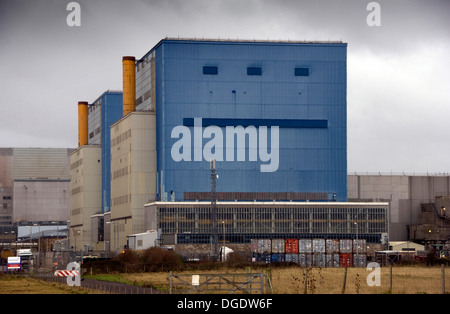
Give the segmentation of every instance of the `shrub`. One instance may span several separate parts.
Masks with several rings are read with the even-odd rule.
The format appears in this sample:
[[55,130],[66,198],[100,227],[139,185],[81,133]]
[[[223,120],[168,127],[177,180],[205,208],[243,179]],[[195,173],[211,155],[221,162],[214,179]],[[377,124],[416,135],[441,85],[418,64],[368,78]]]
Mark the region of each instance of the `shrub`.
[[139,262],[139,257],[137,253],[135,251],[131,250],[125,250],[124,252],[115,257],[115,261],[116,260],[120,263],[126,265],[131,265],[138,264]]
[[177,254],[175,252],[160,248],[152,247],[142,252],[141,257],[141,261],[145,266],[146,271],[165,271],[175,269],[180,269],[183,265],[181,257]]

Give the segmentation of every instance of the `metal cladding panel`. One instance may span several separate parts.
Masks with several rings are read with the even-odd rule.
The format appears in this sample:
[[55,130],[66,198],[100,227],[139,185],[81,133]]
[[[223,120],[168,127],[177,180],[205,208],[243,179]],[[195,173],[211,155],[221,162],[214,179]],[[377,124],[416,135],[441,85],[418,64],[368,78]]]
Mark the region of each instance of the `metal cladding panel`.
[[13,172],[14,180],[66,180],[70,179],[70,157],[71,149],[57,148],[13,148]]
[[0,148],[0,188],[12,188],[13,184],[13,148]]
[[111,206],[111,136],[110,127],[122,117],[123,113],[123,101],[122,92],[106,92],[101,97],[102,102],[101,117],[101,135],[102,165],[102,213],[110,211]]
[[61,180],[49,181],[14,181],[13,215],[12,222],[31,221],[67,221],[70,216],[70,181],[66,180]]
[[97,145],[101,144],[101,132],[102,116],[101,112],[102,106],[102,97],[99,97],[93,104],[89,105],[88,112],[88,145]]
[[[156,49],[156,95],[158,166],[159,193],[174,192],[176,200],[183,200],[183,192],[206,192],[211,190],[209,158],[213,155],[216,159],[217,185],[217,192],[326,192],[330,200],[336,193],[336,200],[347,201],[346,55],[346,44],[253,43],[178,41],[164,41]],[[237,147],[237,136],[234,141],[233,152],[227,155],[227,127],[221,126],[208,137],[203,133],[208,127],[184,126],[183,130],[188,130],[190,138],[185,137],[185,133],[172,134],[182,126],[184,119],[225,119],[236,122],[229,127],[238,127],[241,119],[258,120],[297,120],[326,121],[326,127],[280,127],[278,137],[274,131],[275,124],[267,127],[266,150],[261,146],[262,128],[256,127],[257,140],[247,139],[243,147]],[[296,67],[309,68],[309,76],[295,76]],[[247,67],[261,67],[261,75],[247,75]],[[217,68],[217,74],[204,74],[204,66]],[[272,137],[278,140],[279,149],[272,149]],[[268,173],[263,171],[263,165],[270,165]],[[184,157],[174,159],[173,152]],[[244,159],[238,160],[239,153],[244,153]],[[173,150],[177,142],[182,148]],[[181,138],[185,144],[189,140],[189,145],[181,145]],[[263,157],[272,152],[270,159]],[[278,151],[278,157],[272,153]],[[250,152],[257,154],[251,157]]]

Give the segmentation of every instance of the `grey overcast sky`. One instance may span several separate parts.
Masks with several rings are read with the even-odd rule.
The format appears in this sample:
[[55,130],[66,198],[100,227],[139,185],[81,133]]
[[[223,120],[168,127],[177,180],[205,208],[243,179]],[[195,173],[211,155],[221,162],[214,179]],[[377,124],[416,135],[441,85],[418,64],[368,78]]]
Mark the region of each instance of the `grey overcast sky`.
[[122,56],[131,55],[140,58],[164,37],[283,40],[342,40],[348,44],[348,172],[371,172],[450,173],[450,77],[448,73],[450,69],[450,0],[379,0],[381,26],[369,26],[366,20],[371,11],[366,9],[370,0],[167,0],[89,0],[77,0],[81,8],[81,27],[70,27],[66,24],[68,0],[0,0],[0,147],[77,147],[77,103],[84,100],[93,103],[105,90],[122,90]]

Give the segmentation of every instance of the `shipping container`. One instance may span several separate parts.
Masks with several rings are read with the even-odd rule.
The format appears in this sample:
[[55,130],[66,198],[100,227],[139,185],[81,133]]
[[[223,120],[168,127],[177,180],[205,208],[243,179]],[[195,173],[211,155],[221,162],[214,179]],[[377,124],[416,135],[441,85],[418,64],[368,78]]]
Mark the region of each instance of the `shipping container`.
[[262,254],[263,254],[264,250],[264,240],[262,239],[258,239],[257,242],[257,253]]
[[326,267],[340,267],[340,263],[339,254],[337,253],[333,253],[331,254],[326,254]]
[[251,239],[251,252],[254,253],[258,253],[258,239]]
[[352,267],[353,265],[353,257],[351,253],[342,253],[339,255],[339,259],[340,267]]
[[310,239],[300,239],[299,242],[299,253],[312,253],[312,240]]
[[318,267],[325,267],[326,262],[325,258],[325,254],[323,253],[314,253],[313,256],[313,266]]
[[312,240],[313,246],[313,253],[325,253],[325,240],[323,239],[314,239]]
[[284,262],[285,260],[285,254],[283,253],[278,253],[276,254],[271,254],[271,262],[275,263],[278,262]]
[[284,253],[285,251],[285,240],[283,239],[273,239],[272,242],[272,253]]
[[257,254],[253,254],[252,262],[253,261],[255,262],[270,263],[272,258],[271,255],[272,254],[267,254],[255,253]]
[[353,240],[353,253],[358,254],[365,254],[366,252],[367,247],[366,244],[366,240],[364,239],[360,239],[356,240],[357,239]]
[[340,253],[352,253],[353,241],[350,239],[341,239],[340,242]]
[[285,261],[288,262],[293,263],[297,263],[298,265],[299,261],[299,254],[292,253],[289,253],[285,254]]
[[270,239],[264,239],[263,242],[263,251],[262,253],[266,254],[270,254],[272,251],[272,240]]
[[285,253],[298,253],[299,247],[299,240],[297,239],[286,239],[285,242]]
[[327,239],[326,242],[326,253],[330,254],[339,253],[339,240],[331,239]]
[[306,253],[303,253],[299,254],[299,264],[303,267],[308,267],[312,266],[312,254]]
[[366,265],[367,259],[366,254],[354,254],[353,257],[353,266],[356,267],[366,267]]

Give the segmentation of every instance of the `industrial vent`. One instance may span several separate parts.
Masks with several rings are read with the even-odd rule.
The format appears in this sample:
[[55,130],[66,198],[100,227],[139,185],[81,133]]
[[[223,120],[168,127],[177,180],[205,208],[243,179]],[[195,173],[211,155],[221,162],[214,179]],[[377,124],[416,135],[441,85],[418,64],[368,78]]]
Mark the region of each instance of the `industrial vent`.
[[204,66],[203,69],[203,74],[206,75],[218,75],[218,67],[216,66]]
[[260,67],[247,67],[247,75],[252,76],[258,76],[262,75],[262,68]]
[[295,76],[309,76],[309,68],[295,68]]

